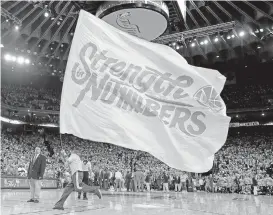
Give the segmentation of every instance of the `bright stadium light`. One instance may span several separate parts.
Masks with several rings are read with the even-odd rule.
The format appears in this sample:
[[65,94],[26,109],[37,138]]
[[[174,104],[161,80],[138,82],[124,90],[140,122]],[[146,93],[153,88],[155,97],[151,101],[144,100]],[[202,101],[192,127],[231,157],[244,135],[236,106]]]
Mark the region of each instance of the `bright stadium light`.
[[24,58],[23,57],[19,57],[18,56],[17,61],[19,64],[23,64],[24,62]]
[[19,26],[17,25],[15,25],[15,30],[19,30]]
[[2,44],[1,43],[0,48],[3,48],[5,46]]
[[30,63],[30,60],[29,59],[25,59],[25,63],[28,64]]
[[9,61],[13,58],[8,54],[7,54],[4,56],[5,60]]
[[214,40],[214,42],[218,42],[220,40],[216,37]]
[[203,41],[199,43],[202,45],[205,43]]
[[191,43],[191,47],[195,47],[195,43]]
[[216,58],[219,58],[219,55],[217,55]]
[[45,17],[48,17],[49,15],[48,11],[47,13],[46,11],[44,14]]
[[229,36],[227,36],[228,41],[230,39],[232,38]]
[[12,61],[15,62],[17,58],[14,56],[12,56]]
[[260,31],[261,32],[265,31],[261,28]]
[[243,37],[245,34],[244,30],[243,32],[242,30],[239,34],[240,37]]
[[208,40],[206,40],[205,39],[204,44],[208,44]]
[[235,38],[235,37],[234,33],[231,37],[234,38]]

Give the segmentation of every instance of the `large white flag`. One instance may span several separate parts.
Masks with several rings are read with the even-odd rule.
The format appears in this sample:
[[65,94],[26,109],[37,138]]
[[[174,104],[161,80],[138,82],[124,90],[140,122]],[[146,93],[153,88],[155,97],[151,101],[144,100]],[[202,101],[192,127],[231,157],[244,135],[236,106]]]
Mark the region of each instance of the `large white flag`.
[[124,147],[148,152],[164,162],[171,167],[192,172],[204,172],[211,169],[214,155],[225,143],[228,131],[230,118],[226,116],[226,107],[220,96],[226,78],[214,70],[195,67],[188,64],[185,59],[169,47],[145,41],[130,35],[115,28],[85,11],[81,11],[79,17],[70,52],[64,79],[61,102],[60,125],[60,133],[68,133],[82,138],[100,142],[106,142]]

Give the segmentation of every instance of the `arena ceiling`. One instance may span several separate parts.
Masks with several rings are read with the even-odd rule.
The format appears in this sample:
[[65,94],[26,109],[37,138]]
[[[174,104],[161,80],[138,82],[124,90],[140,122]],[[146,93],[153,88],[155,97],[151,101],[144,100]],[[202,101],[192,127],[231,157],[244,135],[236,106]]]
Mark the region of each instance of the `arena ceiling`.
[[[177,1],[165,1],[169,10],[168,28],[162,36],[153,41],[171,46],[191,63],[197,65],[208,63],[226,62],[228,61],[239,60],[248,56],[254,56],[263,62],[272,60],[273,54],[273,2],[269,1],[231,1],[227,0],[217,1],[196,1],[188,0],[186,3],[186,19],[184,20]],[[3,47],[1,49],[3,59],[7,53],[14,57],[22,56],[26,59],[29,59],[29,64],[26,68],[30,71],[38,72],[45,72],[54,75],[62,76],[64,72],[80,9],[84,9],[95,15],[98,8],[104,1],[1,1],[1,43]],[[5,62],[3,66],[14,69],[12,62]]]

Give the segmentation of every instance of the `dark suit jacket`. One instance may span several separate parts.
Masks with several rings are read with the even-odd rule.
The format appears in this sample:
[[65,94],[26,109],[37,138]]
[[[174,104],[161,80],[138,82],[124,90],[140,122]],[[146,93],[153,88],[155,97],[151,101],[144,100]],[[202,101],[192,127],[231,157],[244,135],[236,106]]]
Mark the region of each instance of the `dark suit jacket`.
[[39,154],[39,155],[33,164],[33,157],[31,160],[29,164],[28,172],[27,176],[29,180],[31,178],[36,179],[43,178],[44,172],[45,172],[46,162],[46,157],[43,155]]
[[110,176],[110,172],[109,171],[105,171],[103,178],[104,176],[104,180],[109,180]]

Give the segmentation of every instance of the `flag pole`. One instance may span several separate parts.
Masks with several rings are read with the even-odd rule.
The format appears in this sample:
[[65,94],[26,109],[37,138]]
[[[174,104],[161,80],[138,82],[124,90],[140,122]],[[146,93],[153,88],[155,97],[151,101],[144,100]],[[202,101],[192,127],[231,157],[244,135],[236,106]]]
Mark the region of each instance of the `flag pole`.
[[61,132],[60,134],[60,138],[61,148],[63,149],[62,139]]

